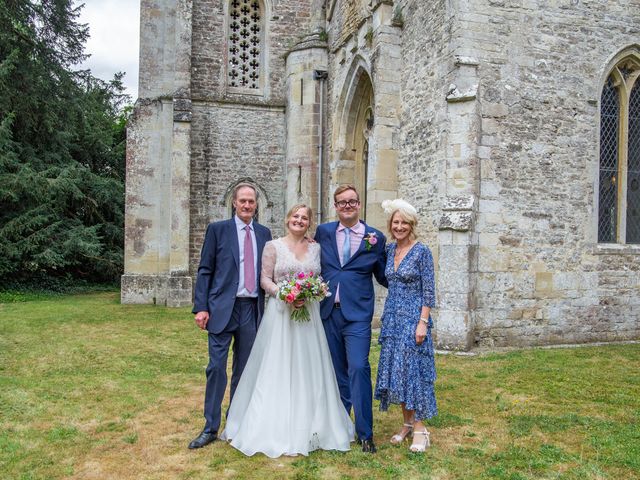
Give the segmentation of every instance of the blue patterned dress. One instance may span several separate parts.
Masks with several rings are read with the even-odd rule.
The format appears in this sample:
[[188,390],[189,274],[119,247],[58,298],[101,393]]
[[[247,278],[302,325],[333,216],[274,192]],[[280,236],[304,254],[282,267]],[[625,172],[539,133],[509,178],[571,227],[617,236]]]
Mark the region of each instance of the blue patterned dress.
[[375,398],[380,401],[380,409],[385,412],[391,403],[397,404],[404,403],[407,410],[415,410],[415,420],[421,420],[431,418],[437,414],[434,386],[436,375],[432,337],[431,332],[433,324],[430,316],[427,331],[427,337],[421,345],[416,345],[415,334],[423,306],[435,307],[435,289],[433,261],[430,249],[424,244],[417,242],[399,264],[398,270],[394,272],[395,243],[387,244],[387,261],[385,273],[389,283],[387,297],[382,318],[382,325],[379,341],[381,348],[375,393]]

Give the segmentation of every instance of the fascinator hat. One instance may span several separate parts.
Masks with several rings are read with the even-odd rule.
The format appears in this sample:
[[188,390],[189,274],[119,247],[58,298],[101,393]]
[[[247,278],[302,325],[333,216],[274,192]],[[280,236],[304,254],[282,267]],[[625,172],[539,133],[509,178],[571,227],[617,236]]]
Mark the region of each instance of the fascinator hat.
[[390,216],[396,211],[400,211],[406,216],[410,218],[417,218],[417,212],[415,208],[410,204],[406,201],[402,199],[395,199],[393,200],[384,200],[381,205],[385,213]]

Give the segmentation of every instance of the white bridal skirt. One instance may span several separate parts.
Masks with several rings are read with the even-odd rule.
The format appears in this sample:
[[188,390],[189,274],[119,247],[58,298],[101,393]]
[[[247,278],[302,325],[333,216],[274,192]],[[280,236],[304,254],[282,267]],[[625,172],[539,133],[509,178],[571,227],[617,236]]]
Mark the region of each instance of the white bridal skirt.
[[330,353],[319,313],[319,305],[316,301],[307,306],[311,317],[309,322],[295,322],[290,319],[290,308],[278,299],[269,298],[252,350],[230,406],[225,428],[220,438],[230,441],[231,445],[248,456],[261,452],[272,458],[284,455],[306,455],[315,449],[348,451],[354,436],[354,426],[341,401]]

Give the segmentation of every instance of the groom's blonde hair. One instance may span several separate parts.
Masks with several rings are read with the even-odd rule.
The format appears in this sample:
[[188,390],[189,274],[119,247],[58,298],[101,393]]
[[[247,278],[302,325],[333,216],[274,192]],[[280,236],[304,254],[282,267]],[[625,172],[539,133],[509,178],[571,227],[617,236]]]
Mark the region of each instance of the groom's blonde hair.
[[303,203],[299,204],[295,204],[287,213],[285,219],[285,229],[288,230],[288,224],[290,219],[293,215],[295,213],[302,208],[306,209],[309,220],[309,230],[311,230],[313,226],[313,213],[311,207]]
[[360,201],[359,193],[358,192],[355,186],[351,184],[343,184],[338,186],[334,192],[333,198],[335,203],[337,200],[337,196],[345,192],[346,191],[351,190],[355,192],[357,200]]

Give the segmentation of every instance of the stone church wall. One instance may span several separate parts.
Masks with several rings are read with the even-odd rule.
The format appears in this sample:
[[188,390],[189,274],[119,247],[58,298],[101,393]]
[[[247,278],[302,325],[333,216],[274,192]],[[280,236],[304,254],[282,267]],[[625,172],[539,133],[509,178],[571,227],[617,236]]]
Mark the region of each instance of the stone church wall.
[[267,1],[266,32],[266,83],[262,95],[246,95],[227,92],[225,61],[226,47],[225,1],[193,0],[192,64],[192,89],[193,113],[191,144],[192,153],[191,176],[191,197],[190,270],[195,274],[206,227],[209,222],[229,218],[228,196],[233,185],[243,178],[257,183],[262,193],[259,221],[272,229],[274,235],[282,235],[286,192],[285,157],[285,105],[286,101],[285,82],[285,54],[303,32],[307,30],[310,19],[310,1],[302,0],[295,2],[277,0]]
[[476,336],[479,343],[503,345],[573,343],[637,338],[640,331],[640,250],[627,246],[618,253],[597,244],[596,190],[598,166],[599,104],[600,91],[609,59],[621,50],[640,38],[640,2],[547,2],[541,10],[536,2],[504,2],[491,9],[491,16],[472,13],[487,11],[488,4],[476,0],[462,22],[485,67],[481,68],[482,138],[480,150],[482,183],[478,224],[480,249],[478,273]]
[[284,115],[282,109],[266,109],[262,107],[214,106],[203,104],[194,107],[192,135],[191,212],[191,236],[190,263],[192,271],[196,273],[200,254],[200,250],[208,222],[230,217],[229,202],[230,188],[243,178],[248,178],[258,184],[261,195],[260,199],[259,222],[271,228],[274,235],[281,235],[285,194],[284,142],[285,134]]
[[193,0],[192,66],[192,95],[194,100],[225,99],[236,103],[255,104],[274,104],[283,105],[285,100],[285,56],[289,49],[308,31],[311,18],[311,0],[298,0],[294,2],[283,0],[268,0],[262,3],[269,5],[266,19],[267,49],[268,55],[266,66],[268,79],[264,96],[226,94],[226,73],[225,64],[226,54],[225,5],[229,0]]
[[526,345],[636,339],[640,333],[640,250],[631,246],[613,247],[597,246],[595,189],[598,169],[599,96],[608,61],[623,48],[638,42],[640,22],[639,2],[551,2],[477,1],[465,2],[404,2],[403,56],[404,68],[402,146],[399,171],[400,194],[417,202],[428,233],[433,230],[443,183],[451,180],[440,178],[441,153],[448,150],[440,141],[451,143],[452,120],[442,116],[455,55],[477,60],[478,87],[476,100],[482,120],[478,128],[479,145],[474,153],[479,163],[479,203],[474,226],[478,248],[474,275],[475,288],[471,288],[475,341],[479,345]]
[[[405,2],[397,4],[395,8],[402,12],[402,88],[401,129],[397,141],[399,152],[398,170],[399,196],[412,202],[418,210],[420,221],[418,229],[419,239],[427,244],[433,252],[437,284],[437,306],[444,307],[448,304],[468,303],[467,286],[459,287],[465,293],[457,293],[444,286],[442,275],[438,268],[441,249],[439,241],[438,223],[443,200],[446,196],[447,173],[446,162],[449,125],[445,96],[450,79],[448,74],[453,68],[453,56],[451,50],[451,20],[446,1],[429,2]],[[435,322],[439,325],[439,308],[433,314]],[[438,331],[436,327],[436,340],[439,344]],[[458,283],[463,283],[467,277],[463,277]]]
[[334,33],[331,38],[332,48],[337,48],[346,42],[349,36],[356,34],[362,25],[370,16],[370,6],[372,2],[369,0],[351,0],[347,1],[341,0],[327,2],[329,5],[329,13],[331,17],[331,26],[330,28]]
[[[322,83],[312,77],[317,54],[320,70],[327,69],[322,193],[325,221],[335,216],[330,195],[337,184],[356,176],[356,149],[348,142],[357,134],[368,138],[368,222],[385,229],[380,201],[401,196],[417,206],[421,221],[417,233],[433,250],[437,279],[436,340],[439,347],[515,346],[640,339],[640,246],[597,243],[597,233],[600,91],[613,57],[626,47],[640,44],[640,0],[610,2],[584,0],[267,0],[266,82],[260,96],[230,92],[226,85],[226,0],[142,0],[140,99],[128,144],[127,237],[123,301],[163,303],[178,306],[188,301],[207,223],[230,217],[230,189],[242,179],[256,182],[262,195],[258,219],[281,236],[288,193],[297,188],[286,176],[302,164],[290,147],[299,145],[295,132],[309,136],[309,152],[316,149]],[[306,58],[298,40],[313,32],[318,42]],[[357,96],[372,100],[372,122],[363,120]],[[327,32],[315,28],[325,20],[319,5],[326,5]],[[380,313],[385,292],[379,291],[376,313]],[[301,114],[296,117],[290,103],[299,101]],[[287,54],[293,49],[295,58],[287,64]]]
[[453,59],[450,49],[450,25],[445,0],[438,0],[424,5],[420,2],[405,2],[397,7],[403,12],[402,49],[402,96],[401,131],[397,142],[400,153],[398,176],[400,187],[399,195],[415,203],[420,215],[419,235],[431,248],[437,265],[438,251],[438,223],[441,200],[445,194],[445,138],[448,128],[446,113],[447,107],[445,95],[448,84],[448,72],[452,69]]

